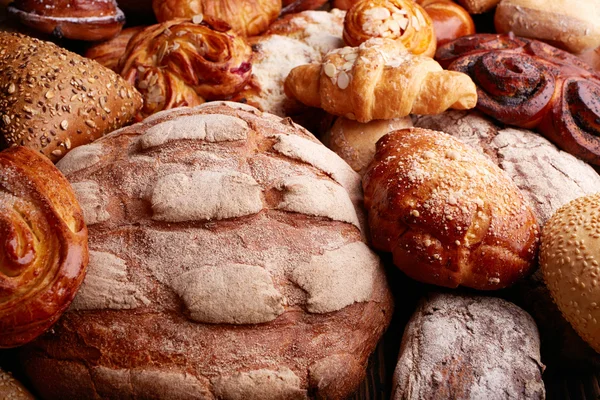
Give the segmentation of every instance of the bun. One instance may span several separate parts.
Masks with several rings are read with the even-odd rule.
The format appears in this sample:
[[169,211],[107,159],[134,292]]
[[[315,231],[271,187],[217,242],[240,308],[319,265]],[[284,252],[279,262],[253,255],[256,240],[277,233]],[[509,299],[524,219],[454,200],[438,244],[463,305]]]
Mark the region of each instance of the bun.
[[0,231],[2,239],[0,243],[0,329],[0,348],[16,347],[35,339],[53,324],[69,306],[83,279],[88,260],[87,241],[87,230],[83,220],[83,215],[69,184],[59,171],[44,157],[26,147],[17,147],[0,153]]
[[417,3],[421,5],[432,20],[437,43],[438,46],[463,36],[471,35],[475,33],[475,26],[473,20],[468,12],[464,8],[452,1],[448,0],[418,0]]
[[[83,207],[96,211],[86,221],[90,230],[91,259],[87,278],[70,310],[51,332],[23,350],[23,364],[34,386],[44,398],[146,398],[303,399],[309,397],[343,400],[356,389],[364,377],[368,358],[391,318],[392,300],[379,259],[362,240],[361,209],[353,205],[361,202],[360,177],[305,130],[290,122],[239,103],[208,103],[199,107],[165,111],[71,153],[58,165],[71,180]],[[195,200],[203,192],[203,202]]]
[[540,350],[540,340],[536,324],[528,313],[513,304],[499,298],[439,293],[432,293],[423,298],[404,331],[398,362],[394,375],[392,400],[417,399],[514,399],[545,400],[545,390],[542,375],[545,368],[541,361]]
[[597,305],[600,300],[600,289],[597,283],[597,266],[600,255],[600,243],[598,231],[600,193],[598,193],[573,200],[559,209],[550,219],[545,226],[542,235],[542,244],[540,248],[540,266],[544,274],[545,280],[555,302],[562,313],[580,335],[596,352],[600,352],[600,328],[598,322],[600,318],[600,312]]
[[118,63],[124,53],[131,38],[145,28],[140,26],[136,26],[125,29],[113,39],[93,45],[86,51],[85,56],[86,57],[94,60],[105,67],[119,73]]
[[258,35],[265,31],[268,27],[279,15],[281,11],[281,0],[199,0],[195,1],[183,0],[153,0],[153,8],[158,21],[163,22],[179,18],[191,19],[196,16],[202,16],[206,19],[214,19],[226,22],[234,31],[242,36],[253,36]]
[[597,100],[600,96],[600,75],[575,56],[541,42],[507,35],[480,34],[458,39],[439,48],[437,54],[438,61],[448,69],[469,74],[478,86],[478,109],[504,123],[526,128],[535,128],[562,149],[592,164],[600,165],[600,126],[596,116],[599,112]]
[[0,47],[3,51],[0,55],[0,147],[23,145],[39,151],[55,162],[76,146],[89,143],[101,136],[128,123],[141,106],[141,96],[118,75],[94,62],[67,51],[49,42],[45,42],[22,35],[0,32]]
[[488,159],[445,133],[416,128],[392,132],[378,141],[376,155],[363,178],[365,202],[368,211],[373,245],[377,249],[393,253],[395,265],[411,277],[420,281],[447,287],[465,286],[481,290],[500,289],[511,285],[534,269],[537,252],[538,227],[534,213],[510,178]]
[[433,57],[436,49],[436,40],[432,21],[423,8],[411,0],[360,0],[347,11],[344,23],[344,40],[348,46],[356,47],[371,38],[383,38],[397,40],[410,52],[416,55],[421,55]]
[[0,398],[7,400],[33,400],[36,398],[30,393],[29,393],[21,383],[14,379],[12,375],[0,369]]
[[9,7],[9,12],[23,24],[42,33],[51,34],[59,38],[64,38],[91,41],[96,41],[109,39],[117,35],[121,30],[125,22],[125,16],[114,0],[97,1],[89,0],[15,0]]
[[178,107],[199,105],[207,99],[219,99],[232,95],[242,88],[250,77],[252,67],[250,63],[252,52],[250,47],[243,38],[236,36],[224,22],[206,19],[196,22],[180,19],[149,26],[131,38],[119,65],[120,74],[140,91],[145,100],[140,119],[159,111]]
[[498,5],[501,0],[457,0],[457,2],[463,6],[470,14],[479,14],[487,12],[491,10]]
[[321,139],[324,144],[339,155],[357,172],[362,176],[375,155],[377,141],[386,134],[393,131],[413,126],[411,118],[407,117],[397,119],[385,120],[376,120],[366,123],[362,123],[342,117],[338,117],[332,127]]
[[574,53],[580,53],[600,46],[600,8],[597,0],[579,0],[575,2],[566,0],[502,0],[498,5],[494,17],[495,26],[498,33],[505,33],[512,32],[516,35],[546,41],[558,47]]
[[440,65],[431,58],[412,55],[393,40],[385,39],[371,39],[357,48],[347,47],[329,52],[321,64],[311,64],[294,68],[286,79],[285,90],[287,95],[311,107],[320,107],[332,114],[363,122],[368,122],[375,119],[390,119],[403,117],[412,114],[431,114],[440,113],[449,108],[466,109],[474,107],[476,103],[476,88],[468,76],[443,70]]

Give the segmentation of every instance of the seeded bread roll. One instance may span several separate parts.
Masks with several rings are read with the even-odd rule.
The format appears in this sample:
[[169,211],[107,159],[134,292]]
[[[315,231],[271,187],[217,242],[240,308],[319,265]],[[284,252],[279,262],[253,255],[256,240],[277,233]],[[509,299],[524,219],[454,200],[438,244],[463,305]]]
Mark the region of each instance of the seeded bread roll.
[[21,35],[0,32],[0,149],[10,146],[22,145],[41,152],[53,161],[57,161],[72,148],[89,143],[101,136],[130,122],[142,104],[141,97],[137,91],[116,74],[95,62],[63,49],[53,44]]
[[487,158],[447,134],[419,128],[410,128],[390,133],[378,141],[376,155],[363,178],[365,202],[368,212],[373,244],[376,249],[393,253],[395,265],[411,277],[420,281],[447,287],[465,286],[482,290],[500,289],[511,285],[531,273],[535,265],[539,234],[535,215],[519,190],[506,174]]
[[70,398],[145,398],[296,399],[315,398],[342,399],[352,393],[364,377],[367,360],[391,317],[392,301],[380,261],[362,240],[361,208],[360,178],[348,165],[305,130],[290,122],[239,103],[210,103],[197,107],[162,112],[70,153],[59,164],[78,195],[90,232],[91,259],[87,277],[71,308],[52,331],[25,349],[22,360],[33,385],[45,399]]
[[394,376],[392,400],[443,400],[447,399],[462,400],[475,399],[498,400],[541,400],[545,398],[545,390],[542,378],[544,368],[540,356],[540,341],[537,328],[531,316],[513,304],[497,298],[437,293],[426,296],[413,315],[404,331],[398,363]]
[[115,0],[105,0],[101,1],[89,0],[16,0],[9,7],[9,12],[23,24],[42,33],[51,34],[59,38],[66,38],[78,40],[96,41],[110,39],[119,33],[125,23],[125,15],[117,6]]
[[35,400],[34,396],[25,389],[22,384],[13,378],[11,374],[4,371],[0,369],[0,398],[6,400]]

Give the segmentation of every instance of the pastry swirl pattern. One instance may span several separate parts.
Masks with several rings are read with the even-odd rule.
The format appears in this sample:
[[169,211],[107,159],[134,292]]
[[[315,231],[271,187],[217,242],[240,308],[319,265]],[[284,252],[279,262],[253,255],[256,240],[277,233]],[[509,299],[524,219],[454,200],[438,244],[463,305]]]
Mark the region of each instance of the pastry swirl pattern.
[[16,147],[0,153],[0,348],[14,347],[29,342],[42,333],[55,322],[70,304],[83,279],[88,260],[87,243],[87,231],[81,210],[67,181],[53,165],[36,152],[23,147]]
[[478,109],[504,123],[526,128],[534,128],[562,149],[592,164],[600,165],[600,90],[600,76],[575,56],[541,42],[508,35],[481,34],[458,39],[440,48],[437,53],[437,58],[441,65],[451,70],[463,72],[471,76],[478,88]]

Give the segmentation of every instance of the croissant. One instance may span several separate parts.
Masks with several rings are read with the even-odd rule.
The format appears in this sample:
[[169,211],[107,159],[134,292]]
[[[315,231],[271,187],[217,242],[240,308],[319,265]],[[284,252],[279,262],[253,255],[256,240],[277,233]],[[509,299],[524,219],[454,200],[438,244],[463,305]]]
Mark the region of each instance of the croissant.
[[562,149],[592,164],[600,165],[600,74],[575,56],[539,41],[516,37],[512,35],[480,34],[458,39],[443,46],[438,50],[437,58],[442,65],[452,70],[469,74],[477,85],[478,99],[477,108],[501,122],[526,128],[534,128]]
[[355,48],[348,47],[334,50],[327,54],[322,64],[310,64],[297,67],[292,70],[285,81],[285,90],[287,95],[309,106],[322,108],[332,114],[363,122],[368,122],[374,119],[390,119],[403,117],[412,114],[438,114],[449,108],[468,109],[475,107],[477,101],[476,86],[466,74],[443,70],[439,64],[431,58],[413,55],[392,39],[372,39]]
[[432,20],[421,6],[410,0],[361,0],[352,6],[345,16],[343,38],[347,45],[355,47],[371,38],[386,38],[398,40],[413,54],[433,57],[436,50],[436,39]]
[[25,147],[15,147],[0,153],[0,348],[15,347],[33,340],[53,324],[67,308],[73,299],[84,277],[88,260],[87,229],[84,223],[82,211],[68,182],[53,164],[37,152]]
[[159,23],[178,18],[191,18],[195,16],[202,15],[206,18],[213,18],[221,20],[230,25],[234,31],[243,36],[254,36],[264,32],[273,21],[278,17],[281,10],[282,4],[281,0],[198,0],[194,1],[186,0],[153,0],[153,8]]
[[196,23],[188,20],[178,19],[148,27],[131,38],[119,65],[119,73],[142,93],[144,100],[144,106],[140,114],[144,117],[165,109],[202,104],[207,99],[219,99],[232,95],[246,83],[251,74],[251,48],[244,39],[233,32],[228,25],[220,21],[205,19]]

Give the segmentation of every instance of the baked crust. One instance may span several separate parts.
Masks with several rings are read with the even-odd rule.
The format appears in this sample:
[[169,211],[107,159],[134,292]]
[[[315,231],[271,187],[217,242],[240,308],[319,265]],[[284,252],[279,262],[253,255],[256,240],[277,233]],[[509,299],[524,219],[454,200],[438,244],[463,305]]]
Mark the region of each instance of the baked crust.
[[125,22],[125,16],[114,0],[97,1],[85,0],[17,0],[9,6],[9,12],[23,24],[40,32],[53,35],[59,38],[93,41],[106,40],[116,36],[121,30]]
[[476,103],[476,87],[466,74],[444,71],[439,64],[430,58],[411,54],[394,40],[374,38],[355,48],[347,47],[329,52],[321,64],[310,64],[294,68],[286,79],[285,90],[287,95],[311,107],[320,107],[332,114],[363,122],[368,122],[375,119],[390,119],[403,117],[412,114],[438,114],[449,108],[466,109],[474,107]]
[[93,45],[85,53],[85,57],[96,61],[100,64],[118,73],[119,71],[118,65],[120,59],[125,52],[130,39],[145,27],[135,26],[123,30],[117,36],[110,40]]
[[10,374],[0,369],[0,397],[4,399],[13,400],[34,400],[35,398],[27,389]]
[[508,176],[488,159],[452,137],[443,133],[419,128],[411,128],[390,133],[379,140],[375,157],[363,178],[365,202],[368,211],[373,245],[377,249],[393,253],[395,265],[411,277],[420,281],[448,287],[465,286],[481,290],[500,289],[511,285],[531,272],[535,265],[539,235],[535,214],[518,189]]
[[36,152],[24,147],[16,147],[0,153],[0,348],[16,347],[31,341],[40,335],[56,322],[72,301],[83,280],[88,260],[87,233],[82,211],[68,182],[49,160]]
[[473,20],[468,12],[462,7],[456,3],[450,0],[417,0],[417,3],[421,5],[432,20],[437,43],[438,46],[463,36],[467,36],[475,33],[475,26]]

